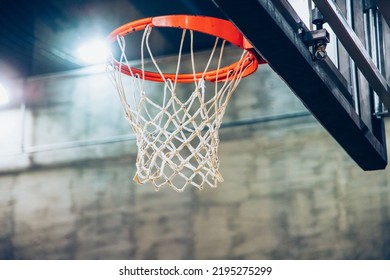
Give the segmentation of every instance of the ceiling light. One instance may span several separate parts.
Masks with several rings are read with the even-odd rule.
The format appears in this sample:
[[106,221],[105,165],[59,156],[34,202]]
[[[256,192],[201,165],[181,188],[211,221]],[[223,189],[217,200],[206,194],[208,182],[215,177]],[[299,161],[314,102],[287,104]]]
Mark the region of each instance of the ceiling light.
[[78,58],[83,62],[90,65],[92,64],[96,64],[105,62],[109,53],[109,50],[106,44],[103,40],[93,40],[87,43],[86,43],[78,48],[77,53]]
[[9,97],[9,96],[4,86],[0,84],[0,106],[8,104],[10,100]]

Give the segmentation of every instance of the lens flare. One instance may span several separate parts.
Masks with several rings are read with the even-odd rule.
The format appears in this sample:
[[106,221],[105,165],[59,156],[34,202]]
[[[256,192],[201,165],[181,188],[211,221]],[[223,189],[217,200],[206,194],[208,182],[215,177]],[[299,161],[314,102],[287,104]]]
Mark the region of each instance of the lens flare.
[[97,64],[105,62],[109,53],[109,50],[106,44],[103,40],[93,40],[87,43],[86,43],[78,48],[77,53],[78,56],[81,61],[88,65]]

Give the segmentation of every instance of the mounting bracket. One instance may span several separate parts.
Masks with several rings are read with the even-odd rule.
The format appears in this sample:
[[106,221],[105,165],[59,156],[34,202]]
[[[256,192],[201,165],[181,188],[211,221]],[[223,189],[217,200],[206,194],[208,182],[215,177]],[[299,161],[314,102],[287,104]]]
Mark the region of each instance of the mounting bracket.
[[325,28],[322,27],[325,22],[323,17],[317,7],[312,10],[312,23],[316,26],[316,30],[307,31],[303,33],[303,37],[302,38],[304,42],[309,48],[312,54],[313,60],[323,60],[327,57],[326,46],[330,42],[330,38],[329,34]]

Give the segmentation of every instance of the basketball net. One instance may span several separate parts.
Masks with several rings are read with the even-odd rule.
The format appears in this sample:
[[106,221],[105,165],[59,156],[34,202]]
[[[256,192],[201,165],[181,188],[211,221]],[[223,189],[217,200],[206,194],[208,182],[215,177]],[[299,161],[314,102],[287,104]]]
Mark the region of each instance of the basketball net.
[[[110,65],[112,80],[117,90],[126,118],[129,122],[136,136],[138,149],[136,164],[137,170],[133,180],[139,184],[151,182],[157,191],[166,184],[179,192],[183,191],[187,186],[193,186],[201,190],[206,185],[215,188],[223,179],[219,171],[218,149],[219,145],[219,129],[228,103],[245,72],[245,68],[250,66],[251,62],[246,61],[248,51],[244,50],[241,58],[235,69],[224,75],[222,79],[218,79],[218,72],[220,68],[225,47],[225,41],[217,38],[201,77],[196,73],[193,45],[193,31],[184,29],[182,33],[175,74],[170,78],[166,78],[152,53],[149,42],[149,38],[153,28],[148,25],[144,31],[141,43],[141,73],[134,73],[129,61],[126,56],[126,44],[123,36],[117,35],[117,42],[121,53],[120,58]],[[188,74],[189,78],[187,82],[193,83],[193,89],[188,92],[188,83],[186,88],[180,88],[184,85],[178,81],[179,71],[182,60],[182,52],[185,36],[189,31],[190,37],[190,56],[192,73]],[[145,85],[145,53],[149,58],[158,76],[163,82],[159,98],[155,98],[157,92],[149,93]],[[211,82],[205,76],[215,55],[217,58],[216,80]],[[122,71],[125,67],[129,69],[130,80],[124,80]],[[187,93],[179,92],[187,89]],[[220,40],[221,46],[217,47]]]

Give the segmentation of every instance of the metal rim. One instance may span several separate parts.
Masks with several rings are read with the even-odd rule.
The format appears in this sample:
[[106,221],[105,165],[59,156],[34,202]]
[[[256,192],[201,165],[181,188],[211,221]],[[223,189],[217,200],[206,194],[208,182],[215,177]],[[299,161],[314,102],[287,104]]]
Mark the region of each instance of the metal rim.
[[168,15],[166,16],[151,17],[133,21],[121,26],[110,33],[107,39],[110,43],[116,42],[118,36],[125,36],[137,31],[144,30],[147,26],[154,27],[162,27],[184,29],[191,30],[211,35],[222,39],[232,44],[248,51],[248,53],[240,60],[230,65],[223,67],[218,70],[212,70],[205,73],[187,73],[181,74],[163,73],[163,78],[158,72],[143,71],[137,68],[129,67],[126,64],[119,67],[120,63],[116,59],[112,58],[112,63],[119,68],[122,73],[128,75],[138,75],[146,80],[160,82],[167,80],[175,80],[179,83],[193,82],[202,78],[208,81],[222,81],[238,75],[233,75],[237,65],[242,65],[239,69],[239,76],[245,77],[251,74],[257,70],[259,64],[266,63],[263,59],[256,54],[252,46],[235,26],[229,21],[217,18],[204,16],[188,15]]

